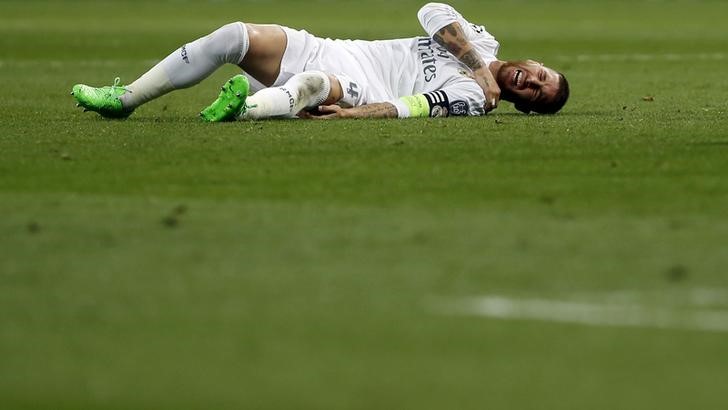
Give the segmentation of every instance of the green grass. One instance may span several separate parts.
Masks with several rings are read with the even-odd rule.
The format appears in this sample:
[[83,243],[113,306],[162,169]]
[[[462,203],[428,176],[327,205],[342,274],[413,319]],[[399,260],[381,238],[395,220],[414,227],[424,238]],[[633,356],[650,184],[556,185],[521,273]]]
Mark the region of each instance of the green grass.
[[718,1],[511,1],[483,5],[479,0],[454,2],[473,21],[485,23],[501,42],[503,58],[535,57],[567,73],[574,97],[563,113],[554,117],[522,116],[506,105],[485,118],[433,120],[316,122],[280,121],[212,125],[199,123],[195,114],[217,95],[218,85],[237,70],[227,67],[195,88],[175,93],[141,108],[126,122],[107,121],[78,111],[68,93],[74,83],[108,84],[118,75],[128,82],[177,46],[233,20],[283,23],[326,36],[380,38],[420,34],[415,15],[419,2],[229,1],[96,2],[86,1],[5,1],[0,4],[0,273],[0,408],[5,409],[647,409],[724,409],[728,404],[723,388],[728,371],[727,334],[668,329],[604,327],[446,316],[433,312],[430,300],[494,294],[554,298],[564,295],[624,290],[684,295],[697,288],[728,289],[728,129],[726,122],[728,80],[721,74],[728,35],[723,27],[728,5]]

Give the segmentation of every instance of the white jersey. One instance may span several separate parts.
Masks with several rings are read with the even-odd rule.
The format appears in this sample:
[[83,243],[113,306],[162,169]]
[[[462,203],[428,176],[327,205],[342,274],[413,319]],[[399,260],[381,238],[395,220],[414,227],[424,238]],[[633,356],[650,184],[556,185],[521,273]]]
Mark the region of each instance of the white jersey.
[[[281,73],[274,86],[280,86],[295,74],[307,71],[322,71],[337,77],[342,85],[344,99],[339,103],[344,106],[354,106],[382,102],[390,102],[396,106],[400,117],[422,115],[422,111],[414,114],[401,98],[420,95],[429,116],[466,115],[484,115],[485,96],[481,88],[471,77],[470,70],[431,38],[441,29],[454,22],[458,22],[469,40],[486,64],[496,60],[499,44],[483,27],[471,24],[453,8],[445,4],[429,3],[419,11],[418,17],[429,37],[420,37],[380,41],[340,40],[318,38],[306,32],[283,27],[288,37],[288,45],[282,62]],[[253,79],[251,83],[254,91],[264,86]]]

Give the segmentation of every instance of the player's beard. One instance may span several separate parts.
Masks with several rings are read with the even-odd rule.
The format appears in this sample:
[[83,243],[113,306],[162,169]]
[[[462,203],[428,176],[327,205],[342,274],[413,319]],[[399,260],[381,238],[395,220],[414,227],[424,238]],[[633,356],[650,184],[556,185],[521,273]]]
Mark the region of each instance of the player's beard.
[[501,90],[501,99],[511,102],[515,102],[515,95],[512,90],[513,89],[512,78],[513,69],[518,67],[518,63],[510,62],[504,62],[500,67],[497,72],[495,77],[498,84]]

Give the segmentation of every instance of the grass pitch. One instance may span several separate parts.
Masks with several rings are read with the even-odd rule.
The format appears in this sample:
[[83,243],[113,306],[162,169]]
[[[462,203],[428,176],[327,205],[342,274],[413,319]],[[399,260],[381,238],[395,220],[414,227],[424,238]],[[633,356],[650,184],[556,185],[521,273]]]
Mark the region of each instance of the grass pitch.
[[[506,105],[485,118],[433,120],[312,122],[276,121],[212,125],[200,123],[195,114],[216,96],[218,85],[237,70],[227,67],[194,89],[177,92],[141,108],[128,121],[108,121],[77,111],[68,93],[73,83],[109,84],[117,74],[127,83],[179,45],[233,20],[282,23],[325,36],[375,39],[421,34],[415,15],[419,2],[169,1],[155,2],[5,1],[0,4],[0,155],[0,406],[4,409],[405,409],[722,409],[728,406],[723,390],[728,369],[728,333],[669,328],[598,326],[446,315],[433,308],[432,301],[490,294],[545,299],[629,291],[642,303],[659,293],[687,300],[698,291],[725,294],[728,228],[728,142],[726,120],[728,80],[717,69],[726,63],[725,3],[716,1],[560,1],[454,2],[471,21],[483,23],[502,42],[501,58],[535,57],[565,72],[572,83],[573,99],[562,114],[550,117],[522,116]],[[694,301],[723,319],[728,300],[715,297]]]

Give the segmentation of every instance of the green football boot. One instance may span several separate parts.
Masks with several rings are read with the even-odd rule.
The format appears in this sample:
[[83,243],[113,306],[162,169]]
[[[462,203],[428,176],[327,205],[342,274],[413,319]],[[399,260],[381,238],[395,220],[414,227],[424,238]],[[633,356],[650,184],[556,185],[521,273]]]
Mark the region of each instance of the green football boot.
[[204,121],[211,122],[217,122],[232,121],[244,113],[246,109],[246,100],[248,96],[249,88],[249,80],[243,75],[237,75],[225,83],[219,96],[213,103],[202,111],[200,115]]
[[119,97],[128,92],[129,92],[125,87],[119,85],[120,80],[117,76],[112,86],[98,87],[92,87],[82,84],[78,84],[74,86],[71,93],[77,101],[77,107],[84,107],[84,111],[94,111],[106,118],[111,118],[120,119],[127,118],[134,110],[125,110]]

